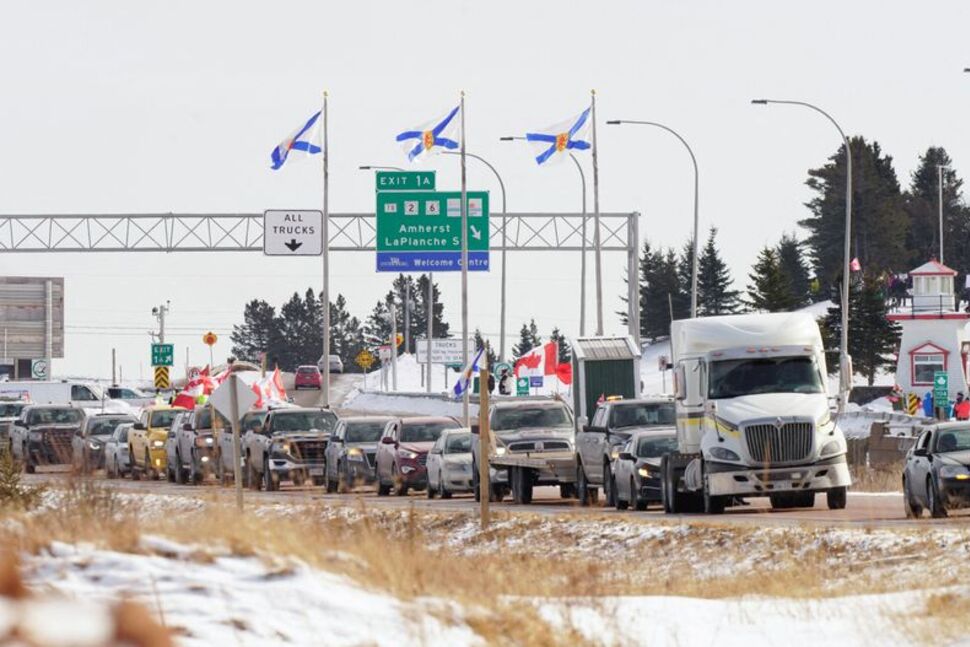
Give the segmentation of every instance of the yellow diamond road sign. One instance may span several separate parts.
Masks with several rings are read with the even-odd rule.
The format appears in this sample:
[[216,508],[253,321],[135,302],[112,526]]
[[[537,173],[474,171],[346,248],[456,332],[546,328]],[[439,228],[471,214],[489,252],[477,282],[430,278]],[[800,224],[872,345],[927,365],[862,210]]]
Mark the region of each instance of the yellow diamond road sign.
[[355,358],[355,360],[358,365],[366,371],[374,364],[375,358],[373,354],[369,350],[363,349]]
[[154,387],[157,389],[169,389],[170,387],[169,367],[165,366],[158,366],[154,368]]

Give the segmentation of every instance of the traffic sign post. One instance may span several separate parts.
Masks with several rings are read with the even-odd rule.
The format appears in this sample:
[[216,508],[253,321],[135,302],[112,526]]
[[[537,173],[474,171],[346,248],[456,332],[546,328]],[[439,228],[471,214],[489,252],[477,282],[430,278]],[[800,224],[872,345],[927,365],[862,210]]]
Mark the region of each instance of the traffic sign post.
[[933,396],[933,401],[938,417],[942,419],[946,417],[949,401],[949,377],[947,371],[934,371]]
[[[461,271],[461,192],[382,191],[377,192],[376,228],[377,272],[433,271]],[[468,271],[489,271],[489,197],[486,191],[468,191],[467,196]]]
[[240,418],[258,400],[252,389],[243,382],[236,373],[232,373],[219,387],[214,390],[209,399],[209,404],[232,422],[232,447],[234,470],[235,489],[238,509],[242,510],[243,504],[240,438]]
[[[459,365],[459,371],[462,366],[462,344],[459,338],[437,338],[432,340],[431,347],[431,363],[436,364]],[[428,344],[427,340],[416,340],[416,360],[417,364],[428,363],[427,350]],[[468,351],[471,356],[476,352],[474,339],[468,339]]]
[[322,212],[313,210],[267,210],[264,214],[263,237],[263,250],[265,255],[276,256],[318,256],[322,254]]
[[163,366],[168,367],[174,366],[174,344],[151,344],[151,365],[155,367]]
[[355,358],[355,362],[365,371],[369,370],[376,360],[375,356],[368,349],[364,349],[359,352]]
[[516,380],[516,396],[529,396],[529,389],[530,381],[528,377],[517,377]]

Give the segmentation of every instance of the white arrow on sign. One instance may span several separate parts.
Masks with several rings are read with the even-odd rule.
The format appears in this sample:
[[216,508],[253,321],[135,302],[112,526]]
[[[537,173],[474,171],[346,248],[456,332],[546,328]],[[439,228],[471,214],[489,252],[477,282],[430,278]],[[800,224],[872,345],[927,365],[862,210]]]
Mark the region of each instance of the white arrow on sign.
[[[250,386],[246,384],[235,375],[230,375],[230,377],[214,390],[209,399],[209,403],[224,416],[231,421],[239,419],[256,402],[257,397]],[[233,412],[232,403],[232,388],[236,389],[238,411]]]
[[473,225],[471,225],[470,228],[472,236],[474,239],[481,240],[482,237],[482,233]]

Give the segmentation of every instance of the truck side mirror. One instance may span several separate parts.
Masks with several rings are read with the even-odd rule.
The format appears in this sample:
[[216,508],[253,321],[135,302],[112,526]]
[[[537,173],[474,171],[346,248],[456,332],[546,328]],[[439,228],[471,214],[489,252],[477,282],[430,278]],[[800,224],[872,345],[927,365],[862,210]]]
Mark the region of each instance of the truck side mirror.
[[632,453],[628,452],[621,452],[618,457],[622,460],[630,461],[634,461],[637,459],[636,458]]
[[388,445],[392,445],[396,444],[396,442],[393,437],[389,436],[386,436],[381,439],[381,443],[384,444]]
[[191,423],[187,423],[183,424],[182,429],[185,431],[189,431],[189,432],[193,430],[192,427]]
[[480,434],[480,424],[472,424],[470,428],[470,432],[473,434],[478,435]]
[[133,425],[134,429],[142,431],[146,430],[146,427],[144,423],[138,422]]
[[674,384],[675,400],[682,401],[687,398],[686,387],[686,377],[684,365],[680,363],[673,372],[674,378]]

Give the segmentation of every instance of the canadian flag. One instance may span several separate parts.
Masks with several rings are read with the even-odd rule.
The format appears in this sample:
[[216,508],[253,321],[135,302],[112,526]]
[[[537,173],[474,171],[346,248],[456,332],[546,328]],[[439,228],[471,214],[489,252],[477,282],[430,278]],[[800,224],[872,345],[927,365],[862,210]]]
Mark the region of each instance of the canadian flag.
[[558,362],[558,345],[554,340],[539,347],[534,348],[528,353],[519,358],[515,363],[514,370],[516,377],[533,376],[555,376],[563,384],[571,384],[572,378],[571,364],[567,362],[562,363]]
[[194,408],[200,396],[207,396],[213,391],[214,387],[213,381],[209,374],[209,368],[207,365],[203,370],[194,369],[190,371],[185,388],[179,393],[173,401],[173,406],[182,407],[190,410]]
[[279,368],[277,367],[272,375],[260,379],[252,384],[251,389],[257,397],[257,401],[254,405],[255,408],[261,408],[274,403],[282,403],[287,401],[287,395]]

